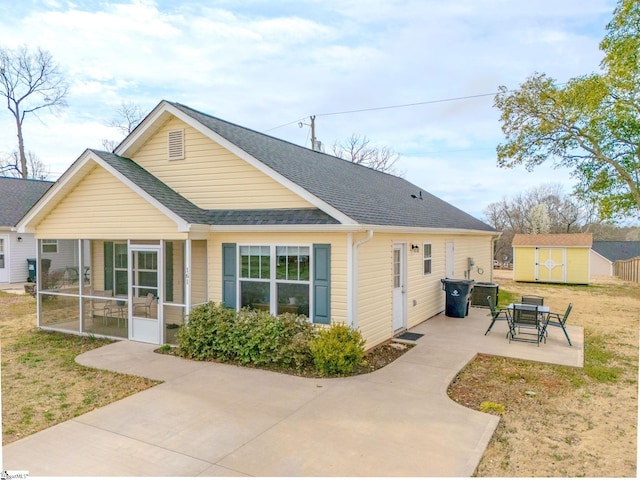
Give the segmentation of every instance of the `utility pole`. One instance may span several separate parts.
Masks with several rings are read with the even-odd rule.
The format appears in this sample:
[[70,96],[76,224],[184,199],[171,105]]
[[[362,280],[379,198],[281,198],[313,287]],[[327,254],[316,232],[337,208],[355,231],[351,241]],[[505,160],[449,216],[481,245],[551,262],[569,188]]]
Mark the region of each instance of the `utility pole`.
[[303,123],[302,121],[298,122],[298,126],[301,128],[306,125],[311,127],[311,148],[312,150],[316,150],[315,123],[315,115],[311,115],[313,116],[310,116],[311,123],[309,124]]
[[311,124],[311,138],[312,150],[315,150],[316,143],[315,130],[315,115],[311,115],[313,116],[310,116]]

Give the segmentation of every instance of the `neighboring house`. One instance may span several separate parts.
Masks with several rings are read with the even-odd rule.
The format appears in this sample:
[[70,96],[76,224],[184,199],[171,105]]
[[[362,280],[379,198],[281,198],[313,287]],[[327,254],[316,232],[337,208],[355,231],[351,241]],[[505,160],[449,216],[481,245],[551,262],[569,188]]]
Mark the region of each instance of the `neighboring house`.
[[36,259],[36,241],[34,235],[29,233],[17,233],[15,228],[19,221],[53,184],[53,182],[18,178],[0,177],[0,283],[19,283],[26,282],[29,276],[27,258]]
[[592,244],[592,233],[570,233],[568,234],[516,234],[512,241],[514,264],[514,280],[528,282],[545,282],[579,284],[588,284],[590,279],[590,252]]
[[614,276],[614,262],[621,260],[628,260],[633,258],[640,257],[640,241],[594,241],[592,246],[591,255],[591,276]]
[[313,323],[341,322],[360,329],[370,348],[444,310],[445,298],[440,279],[446,277],[470,278],[480,281],[492,281],[493,240],[499,234],[491,227],[403,179],[312,150],[212,117],[180,104],[162,101],[112,153],[87,149],[18,225],[21,232],[33,232],[38,239],[74,239],[82,253],[69,266],[83,273],[75,286],[43,280],[39,288],[39,327],[160,344],[176,342],[176,330],[193,307],[208,301],[222,302],[231,308],[251,307],[277,313],[305,314]]

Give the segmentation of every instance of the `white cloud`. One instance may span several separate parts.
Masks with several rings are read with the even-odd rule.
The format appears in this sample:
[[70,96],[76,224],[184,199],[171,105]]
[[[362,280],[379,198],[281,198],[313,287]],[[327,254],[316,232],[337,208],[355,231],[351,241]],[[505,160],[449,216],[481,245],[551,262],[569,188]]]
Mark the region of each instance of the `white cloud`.
[[[45,46],[66,70],[71,80],[70,106],[60,121],[29,122],[27,142],[44,160],[55,161],[57,173],[78,157],[86,147],[99,147],[101,138],[110,137],[106,124],[122,100],[133,101],[150,111],[162,98],[179,101],[222,118],[259,130],[292,123],[268,133],[301,144],[308,142],[309,128],[299,128],[295,121],[316,113],[317,135],[327,146],[354,133],[366,134],[374,143],[386,144],[402,154],[408,179],[457,205],[475,212],[504,195],[560,174],[540,168],[533,174],[498,169],[495,165],[495,147],[502,139],[498,117],[489,97],[338,115],[323,114],[496,92],[498,85],[517,86],[535,71],[545,72],[561,81],[598,69],[600,58],[598,45],[615,4],[615,0],[540,0],[532,3],[501,0],[458,0],[450,3],[437,0],[309,0],[274,2],[251,0],[245,2],[193,0],[189,2],[126,0],[94,2],[23,1],[0,19],[4,46]],[[9,149],[15,138],[10,115],[0,111],[0,151]]]

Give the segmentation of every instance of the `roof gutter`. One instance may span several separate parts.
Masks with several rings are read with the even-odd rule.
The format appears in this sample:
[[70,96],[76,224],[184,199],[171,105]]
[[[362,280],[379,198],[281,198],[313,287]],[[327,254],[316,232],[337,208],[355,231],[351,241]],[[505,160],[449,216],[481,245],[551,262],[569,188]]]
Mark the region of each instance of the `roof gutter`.
[[[349,273],[349,278],[347,283],[348,289],[348,297],[351,305],[348,322],[352,328],[357,329],[358,327],[358,280],[359,276],[358,269],[359,264],[358,257],[358,249],[364,244],[370,241],[373,237],[374,233],[373,229],[368,229],[366,237],[357,241],[350,244],[349,251],[351,258]],[[350,233],[348,237],[352,237]]]

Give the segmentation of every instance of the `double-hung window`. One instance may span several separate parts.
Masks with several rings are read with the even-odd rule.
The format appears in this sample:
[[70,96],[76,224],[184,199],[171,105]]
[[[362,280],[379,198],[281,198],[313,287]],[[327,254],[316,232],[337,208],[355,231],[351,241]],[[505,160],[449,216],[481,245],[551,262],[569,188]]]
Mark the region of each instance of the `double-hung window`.
[[432,273],[432,245],[426,242],[423,246],[423,275],[428,275]]
[[240,306],[269,311],[274,314],[288,313],[309,316],[310,292],[310,246],[252,245],[239,247],[239,270]]
[[43,254],[50,253],[57,253],[58,249],[58,241],[55,239],[43,239],[41,242],[41,251]]

